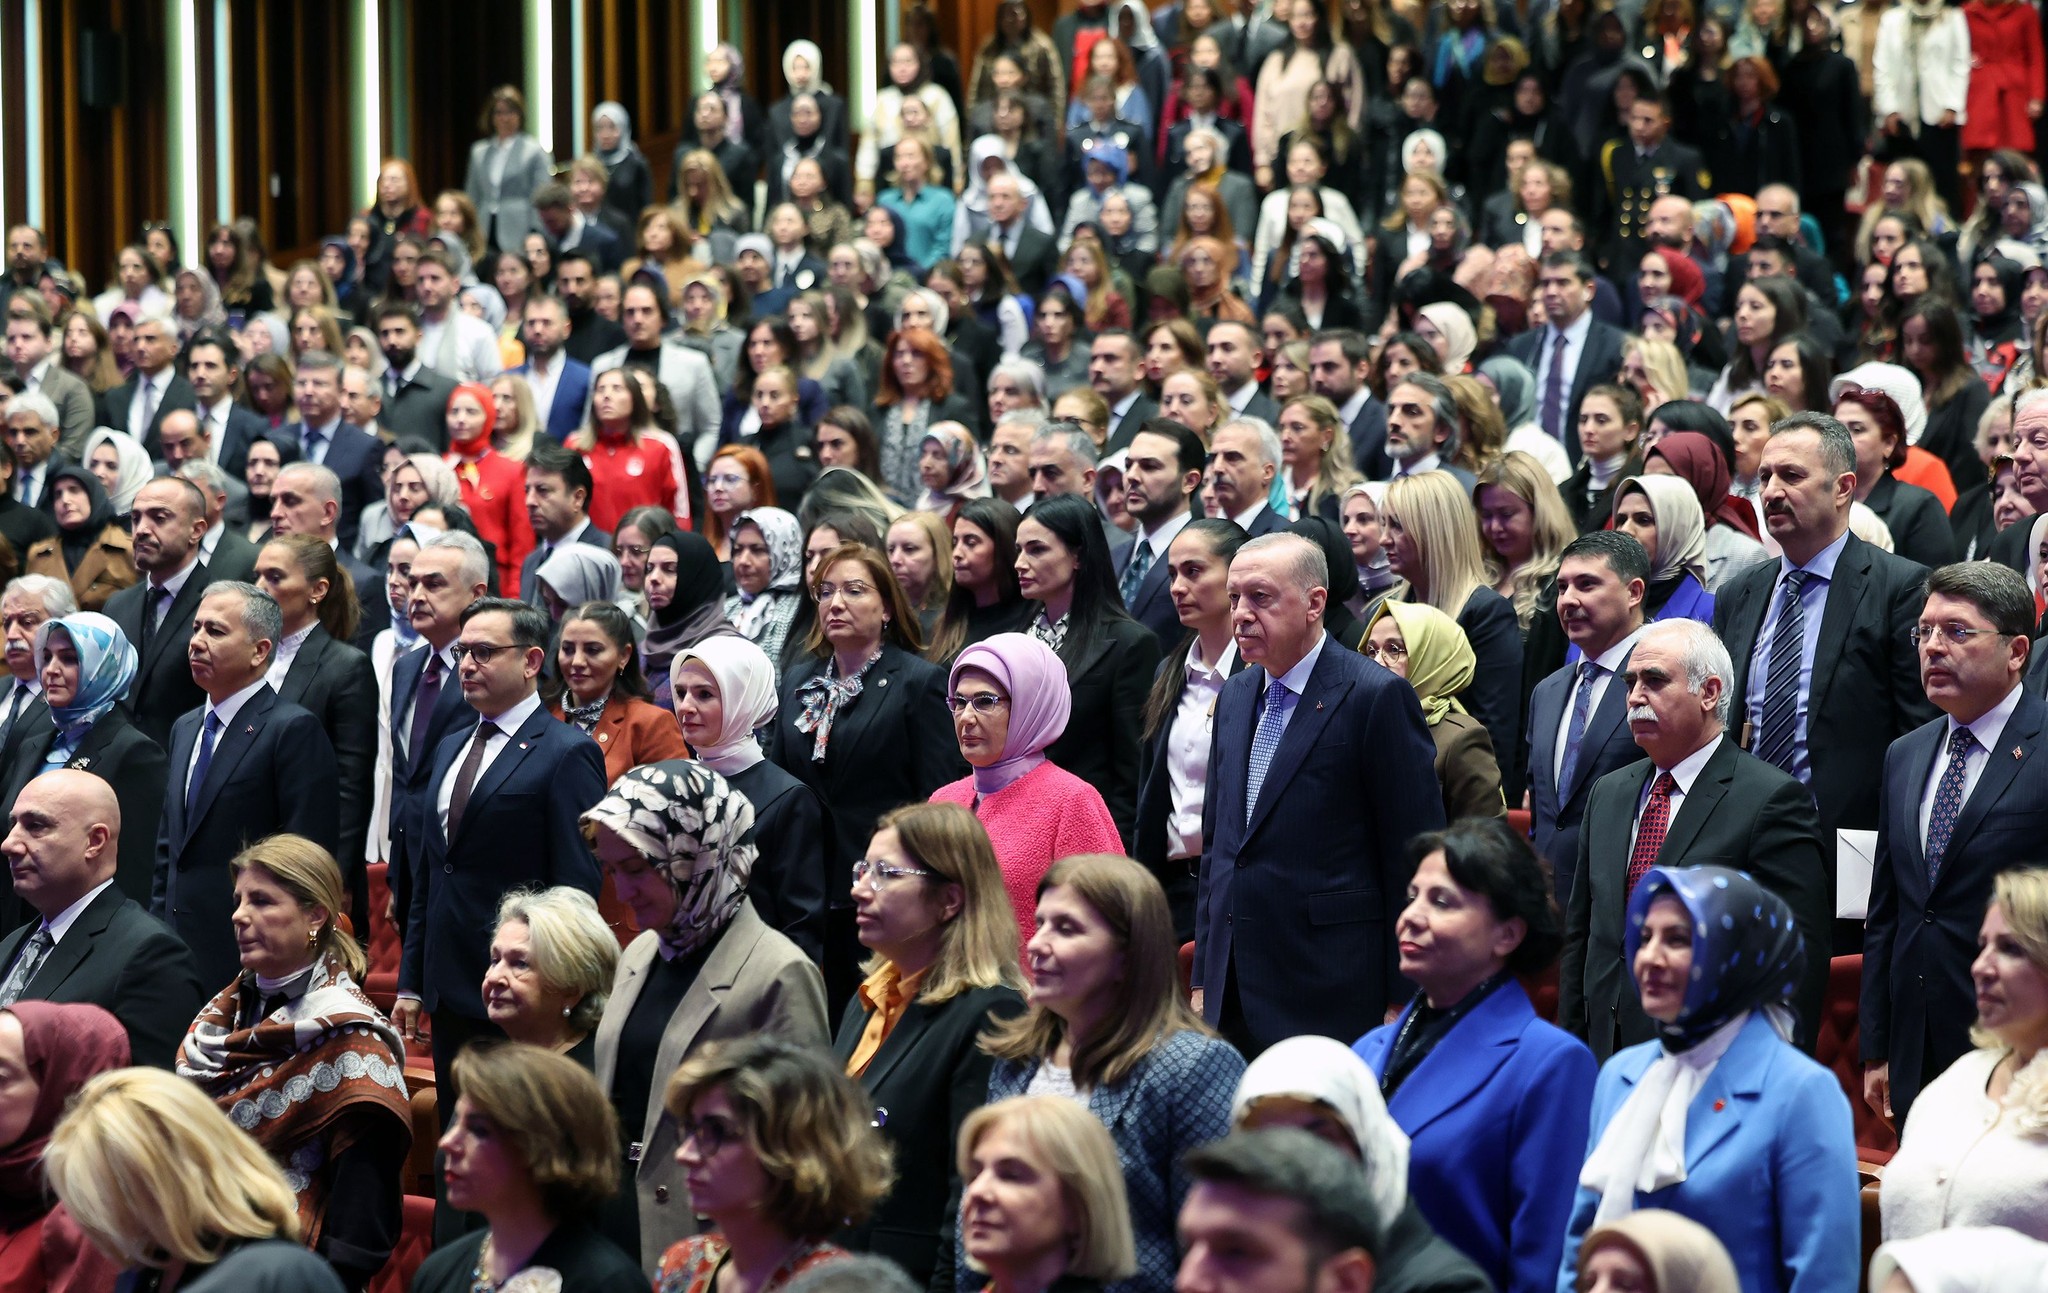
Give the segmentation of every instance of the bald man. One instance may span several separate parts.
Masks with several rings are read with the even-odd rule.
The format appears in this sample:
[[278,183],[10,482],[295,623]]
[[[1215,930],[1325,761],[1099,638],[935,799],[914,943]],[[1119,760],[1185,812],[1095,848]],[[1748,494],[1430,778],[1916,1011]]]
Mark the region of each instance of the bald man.
[[61,768],[33,779],[17,795],[0,848],[7,860],[16,894],[39,918],[0,941],[0,1006],[22,999],[94,1003],[114,1013],[128,1032],[134,1063],[170,1068],[180,1041],[204,999],[193,955],[177,935],[123,893],[114,882],[122,825],[120,806],[111,785],[90,772]]

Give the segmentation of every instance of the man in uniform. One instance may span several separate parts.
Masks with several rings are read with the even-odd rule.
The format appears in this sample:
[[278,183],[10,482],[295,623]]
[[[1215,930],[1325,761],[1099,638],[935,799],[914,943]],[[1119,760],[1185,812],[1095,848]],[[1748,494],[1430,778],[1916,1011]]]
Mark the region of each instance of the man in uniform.
[[1697,151],[1667,138],[1670,124],[1668,105],[1653,93],[1639,96],[1628,112],[1629,139],[1609,141],[1601,156],[1602,183],[1595,186],[1593,228],[1607,231],[1601,253],[1602,268],[1615,277],[1631,277],[1646,247],[1646,229],[1651,207],[1660,198],[1672,194],[1696,201],[1709,195],[1711,178]]

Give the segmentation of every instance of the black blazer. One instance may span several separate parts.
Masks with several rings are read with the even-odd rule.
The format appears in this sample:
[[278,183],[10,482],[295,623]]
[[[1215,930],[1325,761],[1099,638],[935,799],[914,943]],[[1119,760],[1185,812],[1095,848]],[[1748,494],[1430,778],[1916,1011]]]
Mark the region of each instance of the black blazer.
[[166,608],[160,625],[145,647],[142,625],[149,582],[146,578],[111,596],[104,609],[138,651],[138,672],[122,705],[137,727],[161,748],[169,749],[172,728],[180,716],[205,703],[207,694],[191,679],[187,655],[194,613],[212,576],[203,564],[196,565],[183,586]]
[[[562,1288],[583,1293],[647,1293],[649,1281],[636,1259],[617,1247],[588,1222],[576,1221],[561,1223],[535,1251],[526,1266],[545,1267],[562,1273]],[[429,1253],[411,1282],[410,1293],[470,1293],[474,1269],[488,1231],[476,1231]]]
[[[542,605],[537,578],[538,570],[548,551],[543,544],[537,543],[522,565],[518,593],[519,599],[537,606]],[[591,524],[587,521],[574,542],[592,545],[610,552],[613,536]]]
[[[11,765],[17,751],[25,744],[31,743],[54,732],[54,725],[47,701],[41,692],[37,691],[28,698],[0,747],[0,771]],[[4,708],[16,681],[11,678],[0,678],[0,708]],[[0,824],[8,820],[4,813],[0,813]],[[13,927],[11,922],[0,926],[4,929]]]
[[1105,456],[1126,448],[1146,421],[1158,416],[1159,407],[1156,401],[1140,391],[1137,398],[1120,420],[1116,416],[1112,400],[1111,422],[1102,452]]
[[336,767],[335,797],[337,802],[339,847],[335,857],[345,879],[352,881],[365,859],[377,741],[377,681],[369,658],[355,647],[336,641],[317,623],[309,632],[277,690],[280,698],[313,714],[332,744]]
[[[218,464],[232,479],[241,480],[245,476],[247,452],[256,440],[269,438],[272,429],[267,419],[237,401],[230,405],[218,450]],[[152,456],[159,452],[158,446],[150,446]]]
[[1066,661],[1071,697],[1071,715],[1063,734],[1044,750],[1048,760],[1092,785],[1100,792],[1127,849],[1134,835],[1143,713],[1146,695],[1162,656],[1159,641],[1149,629],[1129,618],[1117,617],[1102,625],[1096,641],[1085,655]]
[[1745,132],[1739,131],[1733,113],[1706,122],[1701,160],[1714,179],[1717,191],[1754,194],[1770,184],[1783,183],[1798,191],[1803,188],[1800,133],[1790,114],[1775,105],[1766,104],[1759,121]]
[[[1171,599],[1169,570],[1165,550],[1153,550],[1151,562],[1130,604],[1125,607],[1130,616],[1153,633],[1162,652],[1170,650],[1186,632]],[[1134,534],[1130,541],[1120,545],[1112,554],[1114,574],[1120,582],[1136,551],[1137,539]]]
[[2010,867],[2039,861],[2048,831],[2048,760],[2042,736],[2048,727],[2048,704],[2029,692],[2017,704],[1956,820],[1939,872],[1930,880],[1923,845],[1921,813],[1931,778],[1950,738],[1946,715],[1893,742],[1885,757],[1883,806],[1865,930],[1860,1010],[1862,1059],[1889,1063],[1892,1104],[1901,1126],[1918,1091],[1971,1047],[1969,1029],[1977,1014],[1970,967],[1977,953],[1977,936],[1997,873]]
[[255,565],[261,549],[244,535],[242,528],[232,524],[226,524],[210,558],[206,563],[212,582],[253,582]]
[[391,625],[391,611],[386,592],[385,576],[382,572],[358,560],[346,545],[335,548],[337,562],[350,576],[357,601],[359,616],[356,632],[350,644],[367,655],[377,635]]
[[[803,682],[823,674],[829,657],[803,658],[784,670],[770,758],[812,790],[831,811],[825,852],[827,876],[845,877],[853,861],[864,856],[878,818],[902,804],[926,802],[934,791],[964,774],[945,697],[946,670],[892,645],[883,645],[881,656],[865,676],[862,694],[838,713],[823,762],[812,760],[813,734],[798,731],[794,723],[804,708],[797,695]],[[833,905],[846,905],[845,889],[828,889]]]
[[446,671],[419,750],[409,747],[414,702],[430,649],[424,642],[393,662],[390,687],[391,767],[390,817],[391,847],[388,874],[398,920],[403,923],[410,911],[410,888],[413,858],[424,842],[424,835],[414,832],[410,818],[411,799],[425,783],[433,762],[431,753],[453,732],[476,722],[475,712],[462,700],[458,678],[453,668]]
[[137,379],[132,377],[127,381],[102,393],[99,397],[99,425],[127,431],[138,439],[153,460],[162,456],[159,432],[163,417],[171,411],[197,411],[197,399],[189,381],[174,368],[149,424],[144,428],[130,427],[133,400],[137,392]]
[[1349,428],[1355,465],[1367,480],[1386,480],[1392,475],[1392,463],[1386,452],[1386,404],[1368,392],[1367,398]]
[[[1834,832],[1840,828],[1874,830],[1880,821],[1880,791],[1885,753],[1893,741],[1938,716],[1922,687],[1916,651],[1904,632],[1921,610],[1925,568],[1849,535],[1834,572],[1816,650],[1807,718],[1812,797],[1817,805],[1829,877],[1833,877]],[[1750,666],[1766,611],[1775,593],[1782,561],[1756,564],[1724,584],[1715,597],[1714,628],[1728,648],[1734,667],[1732,729],[1746,722]]]
[[187,769],[191,766],[205,710],[202,706],[177,719],[168,748],[170,766],[157,833],[150,910],[173,927],[192,949],[204,984],[214,993],[235,979],[242,969],[230,920],[234,905],[229,863],[246,845],[282,831],[304,836],[334,854],[338,847],[337,798],[317,790],[336,783],[336,755],[317,718],[265,686],[257,689],[221,732],[204,781],[188,811]]
[[812,788],[766,758],[752,767],[726,777],[728,784],[754,805],[755,819],[746,841],[756,845],[758,853],[747,894],[764,922],[783,933],[822,968],[827,896],[835,885],[843,889],[849,884],[846,875],[826,872],[827,813]]
[[1895,554],[1931,569],[1957,560],[1955,536],[1946,511],[1936,495],[1922,487],[1899,481],[1889,470],[1874,485],[1864,502],[1885,523],[1893,536]]
[[[1718,865],[1747,871],[1789,905],[1809,953],[1794,1004],[1799,1016],[1797,1043],[1811,1053],[1829,974],[1833,902],[1832,875],[1810,795],[1797,780],[1743,751],[1724,736],[1674,813],[1655,863],[1660,867]],[[1591,789],[1580,840],[1577,878],[1568,910],[1560,973],[1559,1025],[1586,1040],[1602,1063],[1623,1047],[1655,1039],[1654,1026],[1641,1009],[1634,978],[1623,957],[1627,878],[1638,805],[1656,767],[1644,758],[1600,779]]]
[[[1575,430],[1583,397],[1592,386],[1615,381],[1623,361],[1622,348],[1627,336],[1623,331],[1596,318],[1591,323],[1570,388],[1562,439],[1571,461],[1576,465],[1581,459],[1581,450]],[[1507,342],[1507,352],[1528,366],[1533,374],[1540,372],[1539,353],[1550,337],[1548,327],[1531,329]]]
[[[1169,708],[1159,730],[1143,743],[1140,752],[1138,797],[1131,856],[1152,870],[1166,892],[1175,924],[1177,941],[1184,943],[1194,938],[1194,910],[1198,880],[1199,857],[1175,861],[1169,857],[1171,842],[1166,831],[1172,812],[1171,788],[1167,762],[1167,747],[1171,734],[1174,709]],[[1177,641],[1169,645],[1160,662],[1158,672],[1174,671],[1177,681],[1174,703],[1176,708],[1186,693],[1186,649]],[[1248,662],[1232,648],[1227,676],[1233,677],[1248,667]]]
[[[337,424],[326,447],[323,464],[340,479],[342,498],[337,521],[337,537],[343,551],[352,550],[356,541],[361,513],[370,503],[382,500],[384,492],[380,474],[384,446],[383,441],[344,421]],[[304,426],[294,421],[278,431],[279,438],[297,451],[303,443]],[[391,401],[386,400],[385,426],[390,426]],[[441,407],[445,409],[446,399],[444,395]],[[435,452],[446,450],[443,444]]]
[[601,748],[588,734],[555,718],[542,706],[535,708],[480,775],[452,839],[442,830],[437,807],[438,789],[466,753],[476,729],[475,716],[442,739],[432,753],[432,771],[407,804],[419,851],[413,872],[399,980],[400,990],[419,994],[427,1011],[448,1010],[478,1021],[486,1018],[480,990],[499,903],[507,891],[524,886],[574,885],[596,897],[602,881],[593,853],[582,837],[579,816],[603,798],[607,785]]
[[1556,776],[1560,731],[1573,692],[1577,669],[1575,664],[1556,670],[1537,684],[1531,696],[1525,745],[1528,751],[1525,770],[1531,805],[1533,845],[1551,865],[1560,911],[1568,907],[1577,870],[1581,826],[1591,786],[1600,778],[1643,757],[1625,721],[1627,691],[1619,676],[1609,677],[1598,704],[1591,711],[1581,740],[1579,758],[1568,784],[1559,785]]
[[1482,585],[1474,590],[1456,617],[1478,659],[1473,681],[1457,698],[1487,731],[1494,749],[1500,752],[1500,770],[1508,803],[1520,803],[1521,787],[1514,754],[1520,750],[1523,717],[1521,695],[1522,637],[1513,604],[1493,589]]
[[[147,827],[161,815],[168,767],[163,750],[141,733],[117,707],[98,720],[86,733],[64,767],[93,773],[110,784],[115,792],[124,826],[119,842],[116,875],[117,887],[129,897],[145,904],[150,900],[155,853],[154,835]],[[4,789],[0,789],[0,821],[8,821],[19,792],[43,770],[44,760],[56,741],[56,731],[47,721],[42,731],[15,746],[4,771]],[[14,911],[16,900],[10,886],[0,900],[9,910],[4,928],[12,928],[27,911]]]
[[[1005,985],[972,989],[937,1004],[910,1001],[858,1079],[875,1108],[875,1121],[895,1154],[896,1182],[865,1224],[844,1230],[839,1241],[853,1251],[874,1253],[898,1263],[918,1286],[937,1293],[954,1288],[954,1237],[962,1187],[954,1152],[960,1127],[968,1115],[986,1103],[993,1059],[976,1044],[989,1024],[1024,1013],[1020,992]],[[855,1050],[871,1016],[857,996],[848,1005],[834,1038],[834,1053],[842,1069]]]
[[1035,299],[1059,270],[1059,249],[1053,237],[1026,223],[1018,236],[1015,254],[1010,257],[1011,269],[1024,291]]
[[[113,884],[87,905],[43,962],[22,993],[23,999],[98,1005],[115,1015],[128,1033],[133,1063],[167,1069],[173,1065],[179,1044],[209,993],[203,990],[192,952],[174,932]],[[31,928],[27,925],[0,939],[0,965],[11,966]]]
[[405,381],[396,394],[385,393],[379,422],[410,451],[446,453],[448,443],[445,422],[446,403],[456,387],[454,381],[423,363],[412,378]]

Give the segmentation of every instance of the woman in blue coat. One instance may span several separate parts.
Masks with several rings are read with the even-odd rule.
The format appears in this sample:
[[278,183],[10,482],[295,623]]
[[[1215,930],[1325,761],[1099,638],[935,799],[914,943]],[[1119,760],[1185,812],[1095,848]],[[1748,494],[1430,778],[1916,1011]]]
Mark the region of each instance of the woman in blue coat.
[[1744,1293],[1854,1293],[1858,1286],[1860,1213],[1851,1111],[1835,1076],[1790,1044],[1792,998],[1807,955],[1786,903],[1744,873],[1716,866],[1649,869],[1629,898],[1625,946],[1645,1013],[1657,1023],[1661,1038],[1618,1051],[1602,1069],[1595,1090],[1589,1155],[1582,1170],[1555,1289],[1567,1293],[1576,1288],[1576,1250],[1588,1230],[1642,1208],[1667,1209],[1711,1227],[1733,1258]]
[[1556,1279],[1597,1066],[1585,1044],[1538,1018],[1516,976],[1541,970],[1555,957],[1562,938],[1549,875],[1527,842],[1499,819],[1467,819],[1417,840],[1409,900],[1396,925],[1401,973],[1421,989],[1395,1023],[1370,1032],[1353,1048],[1377,1076],[1390,1114],[1410,1139],[1409,1190],[1430,1226],[1479,1266],[1502,1293],[1548,1293]]

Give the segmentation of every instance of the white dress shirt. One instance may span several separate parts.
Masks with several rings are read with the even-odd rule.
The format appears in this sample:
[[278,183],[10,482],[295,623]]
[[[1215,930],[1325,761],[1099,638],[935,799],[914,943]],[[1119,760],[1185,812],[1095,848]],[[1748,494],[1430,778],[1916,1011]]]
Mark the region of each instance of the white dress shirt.
[[225,522],[215,522],[202,537],[199,547],[200,560],[210,565],[225,530]]
[[39,500],[42,492],[44,479],[48,471],[48,459],[41,463],[21,467],[17,481],[17,499],[26,506],[34,507]]
[[525,376],[534,399],[543,426],[549,417],[564,368],[569,359],[559,348],[550,360],[528,353]]
[[[267,678],[260,678],[216,705],[210,701],[204,708],[205,715],[219,715],[219,731],[216,736],[215,750],[217,755],[220,743],[224,742],[239,712],[258,691],[269,685]],[[190,780],[204,745],[205,718],[203,714],[201,724],[181,783],[188,798],[191,792]]]
[[476,774],[479,783],[519,729],[541,705],[540,697],[535,693],[498,715],[480,715],[478,727],[472,729],[471,742],[465,744],[438,788],[436,806],[439,823],[446,836],[448,813],[456,782],[483,721],[496,724],[497,734],[489,738]]
[[[158,586],[168,591],[168,596],[162,599],[161,605],[157,610],[151,628],[160,627],[166,614],[181,593],[183,587],[200,563],[201,557],[195,552],[192,559],[180,570],[165,580]],[[145,591],[145,615],[149,615],[148,587]]]
[[1250,402],[1260,393],[1256,379],[1247,381],[1234,391],[1226,394],[1226,402],[1234,413],[1241,415]]
[[[1667,828],[1675,822],[1686,796],[1709,760],[1725,739],[1724,734],[1718,736],[1668,770],[1677,786],[1671,794],[1666,824]],[[1637,805],[1635,826],[1631,833],[1631,855],[1633,855],[1635,836],[1640,831],[1642,816],[1660,772],[1667,771],[1653,767],[1651,774],[1646,780]]]
[[1397,479],[1421,474],[1439,469],[1442,465],[1440,454],[1433,450],[1410,462],[1396,462],[1392,478]]
[[1966,756],[1963,801],[1965,805],[1994,754],[1998,751],[2003,730],[2014,712],[2024,689],[2016,684],[2001,701],[1971,723],[1961,725],[1951,716],[1948,720],[1938,752],[1920,798],[1918,822],[1923,851],[1926,843],[1937,789],[1951,762],[1950,743],[1956,730],[1963,726],[1970,730],[1977,744]]
[[1132,560],[1136,559],[1138,545],[1149,546],[1154,564],[1164,559],[1171,544],[1178,535],[1193,518],[1192,510],[1184,507],[1180,512],[1160,525],[1156,531],[1147,532],[1141,528],[1137,534],[1132,553]]
[[174,374],[169,367],[152,376],[137,369],[135,376],[136,388],[131,400],[127,429],[138,441],[145,438],[154,409],[160,409],[169,382]]
[[[326,423],[318,426],[301,424],[300,447],[303,461],[324,465],[324,461],[332,447],[332,442],[343,420],[337,415]],[[311,446],[310,453],[307,449],[307,440],[310,435],[317,435],[318,439]]]
[[1561,798],[1564,788],[1560,783],[1567,750],[1567,742],[1579,688],[1590,687],[1591,695],[1587,710],[1589,719],[1598,709],[1609,685],[1618,675],[1642,632],[1639,627],[1593,660],[1599,671],[1590,683],[1576,676],[1567,693],[1556,735],[1553,764],[1553,782]]
[[1192,643],[1185,658],[1185,683],[1168,732],[1166,755],[1170,803],[1167,836],[1169,858],[1190,859],[1199,857],[1203,850],[1202,820],[1206,786],[1207,763],[1213,739],[1213,712],[1238,654],[1233,640],[1213,666],[1200,659],[1200,639]]
[[233,405],[232,396],[226,396],[202,411],[202,430],[209,438],[207,457],[209,462],[218,466],[226,433],[227,424]]

